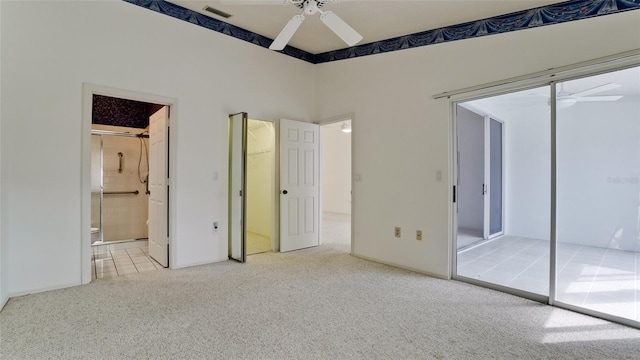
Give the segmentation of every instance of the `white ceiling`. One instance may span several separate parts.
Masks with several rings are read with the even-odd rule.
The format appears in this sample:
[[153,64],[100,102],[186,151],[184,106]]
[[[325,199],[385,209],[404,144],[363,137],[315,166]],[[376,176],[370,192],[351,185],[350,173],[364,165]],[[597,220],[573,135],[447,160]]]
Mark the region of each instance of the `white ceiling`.
[[[365,38],[359,44],[364,44],[409,34],[496,16],[561,2],[557,0],[342,0],[337,3],[329,2],[321,9],[335,13],[349,24]],[[262,0],[272,5],[260,4],[260,0],[168,0],[173,3],[264,36],[274,39],[287,22],[295,15],[303,12],[292,4],[280,5],[273,5],[273,0]],[[347,47],[339,38],[320,21],[318,15],[306,16],[304,22],[290,41],[290,45],[314,54],[340,49]],[[207,5],[233,15],[228,20],[203,10]]]

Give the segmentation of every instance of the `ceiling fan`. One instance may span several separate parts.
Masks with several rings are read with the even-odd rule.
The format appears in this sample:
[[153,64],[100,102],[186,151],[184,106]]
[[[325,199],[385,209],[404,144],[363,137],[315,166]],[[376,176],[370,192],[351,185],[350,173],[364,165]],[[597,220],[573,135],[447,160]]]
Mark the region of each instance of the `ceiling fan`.
[[623,95],[610,95],[590,96],[590,95],[599,93],[618,88],[622,85],[612,83],[608,83],[585,90],[574,93],[570,93],[564,90],[563,82],[560,85],[556,98],[556,106],[561,109],[570,107],[579,102],[595,102],[616,101],[623,97]]
[[[352,46],[356,44],[364,38],[342,19],[334,13],[330,11],[324,11],[320,9],[329,1],[336,3],[341,0],[262,0],[258,1],[254,0],[235,0],[233,4],[272,5],[284,5],[291,4],[303,10],[302,14],[296,15],[287,23],[269,47],[272,50],[283,50],[304,20],[306,15],[314,15],[320,12],[320,18],[323,23],[344,41],[347,45]],[[232,2],[228,0],[223,2],[228,3]]]

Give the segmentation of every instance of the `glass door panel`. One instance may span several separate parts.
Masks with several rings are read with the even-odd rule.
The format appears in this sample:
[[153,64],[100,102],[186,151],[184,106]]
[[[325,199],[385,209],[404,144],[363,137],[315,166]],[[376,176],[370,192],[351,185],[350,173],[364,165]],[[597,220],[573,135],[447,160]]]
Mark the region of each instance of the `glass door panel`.
[[229,115],[229,258],[235,260],[242,262],[246,262],[246,171],[247,149],[247,135],[248,113],[241,113]]
[[102,149],[102,136],[93,134],[91,136],[91,244],[102,239],[102,188],[103,182]]
[[458,151],[457,184],[457,241],[456,276],[544,296],[549,293],[550,237],[550,178],[551,174],[549,97],[550,87],[544,87],[516,92],[467,102],[459,103],[456,113],[456,130]]
[[640,308],[639,274],[640,226],[640,128],[640,68],[629,69],[556,84],[556,121],[557,167],[556,291],[555,299],[563,303],[615,316],[638,321]]

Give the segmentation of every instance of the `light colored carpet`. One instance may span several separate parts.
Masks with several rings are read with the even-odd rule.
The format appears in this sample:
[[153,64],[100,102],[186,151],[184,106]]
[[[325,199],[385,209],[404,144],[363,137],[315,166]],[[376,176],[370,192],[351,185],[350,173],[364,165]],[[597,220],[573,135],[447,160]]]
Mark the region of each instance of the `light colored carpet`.
[[334,246],[335,248],[340,249],[346,252],[350,252],[351,238],[351,215],[347,214],[324,212],[322,220],[322,244],[329,244]]
[[319,247],[286,253],[268,253],[253,255],[247,264],[232,261],[178,270],[169,270],[127,275],[82,286],[10,299],[0,315],[0,359],[403,359],[630,359],[639,357],[640,330],[619,325],[464,283],[442,280],[356,258],[347,254],[340,245],[325,244]]

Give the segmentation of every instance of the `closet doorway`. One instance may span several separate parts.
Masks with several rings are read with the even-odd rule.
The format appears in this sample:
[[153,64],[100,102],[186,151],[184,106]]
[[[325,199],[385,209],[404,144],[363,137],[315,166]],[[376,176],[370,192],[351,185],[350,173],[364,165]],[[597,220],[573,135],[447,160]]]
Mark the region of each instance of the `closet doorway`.
[[275,250],[275,185],[275,130],[273,122],[249,119],[247,129],[246,195],[246,254],[251,255]]

